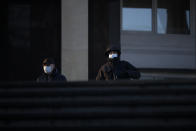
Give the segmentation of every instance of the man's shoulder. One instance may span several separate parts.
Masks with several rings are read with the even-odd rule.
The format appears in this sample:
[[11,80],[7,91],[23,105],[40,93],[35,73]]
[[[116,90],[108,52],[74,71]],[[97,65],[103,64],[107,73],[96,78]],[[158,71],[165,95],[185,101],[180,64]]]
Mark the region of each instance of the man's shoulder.
[[129,62],[124,60],[122,60],[121,63],[121,65],[131,68],[135,69],[136,67]]
[[120,62],[124,64],[131,64],[129,62],[125,60],[121,60]]
[[64,75],[60,73],[59,72],[57,76],[59,80],[67,80],[65,76],[66,75]]
[[64,79],[66,78],[65,75],[61,74],[60,73],[60,77]]
[[125,60],[122,60],[121,63],[124,64],[133,66],[131,63]]

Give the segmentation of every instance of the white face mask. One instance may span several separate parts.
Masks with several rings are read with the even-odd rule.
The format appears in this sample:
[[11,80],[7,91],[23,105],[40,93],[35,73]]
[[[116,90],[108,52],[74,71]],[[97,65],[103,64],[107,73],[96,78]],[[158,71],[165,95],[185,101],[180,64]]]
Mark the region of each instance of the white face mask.
[[52,71],[52,67],[50,66],[43,66],[44,71],[46,74],[50,74]]
[[115,54],[109,54],[109,59],[113,59],[118,57],[118,54],[114,53]]

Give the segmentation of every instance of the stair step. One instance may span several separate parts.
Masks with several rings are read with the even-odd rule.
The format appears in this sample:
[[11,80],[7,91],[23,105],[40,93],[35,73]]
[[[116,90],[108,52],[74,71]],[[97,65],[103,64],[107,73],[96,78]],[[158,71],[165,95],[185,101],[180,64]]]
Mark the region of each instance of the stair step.
[[0,101],[0,108],[17,107],[60,107],[64,106],[65,107],[70,106],[74,107],[85,106],[121,106],[128,105],[126,106],[143,105],[188,105],[193,104],[191,105],[196,105],[196,95],[190,95],[164,96],[166,95],[158,96],[152,96],[146,95],[148,96],[82,96],[72,97],[68,96],[60,97],[31,97],[25,98],[27,97],[19,98],[1,98]]
[[116,88],[106,88],[102,87],[94,88],[57,88],[59,87],[53,88],[10,88],[6,89],[4,88],[0,88],[0,98],[3,97],[25,97],[44,96],[79,96],[77,95],[84,96],[105,96],[124,95],[136,95],[134,94],[143,95],[179,95],[183,94],[183,95],[187,94],[188,95],[192,95],[196,94],[196,87],[194,88],[189,88],[188,86],[184,88],[177,87],[175,88],[170,88],[166,87],[160,88],[159,87],[155,88],[142,88],[132,87],[122,88],[124,87]]
[[27,121],[23,120],[19,121],[13,121],[9,123],[0,123],[0,127],[1,129],[5,128],[16,129],[28,128],[29,129],[42,129],[40,128],[48,129],[46,128],[55,129],[82,129],[95,129],[93,130],[100,129],[128,129],[126,128],[133,129],[159,129],[159,130],[166,129],[181,129],[179,130],[186,129],[191,129],[196,128],[196,120],[188,119],[173,119],[169,120],[165,119],[147,119],[143,118],[145,119],[98,119],[82,120],[84,119],[78,120],[60,120],[56,121],[48,120],[45,121],[41,120]]
[[186,117],[192,117],[196,118],[196,106],[191,105],[193,106],[157,106],[151,107],[153,106],[125,107],[89,107],[69,108],[71,107],[63,108],[39,108],[21,109],[17,108],[5,109],[1,109],[0,112],[0,119],[29,119],[40,119],[42,118],[55,119],[63,118],[61,119],[72,118],[92,118],[96,117],[101,118],[124,117],[162,117],[164,118],[177,117],[181,118]]

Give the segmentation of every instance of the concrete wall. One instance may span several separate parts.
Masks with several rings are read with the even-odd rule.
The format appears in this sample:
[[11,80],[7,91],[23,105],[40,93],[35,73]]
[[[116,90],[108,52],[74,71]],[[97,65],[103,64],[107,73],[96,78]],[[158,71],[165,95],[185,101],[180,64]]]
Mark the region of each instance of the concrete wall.
[[194,35],[181,35],[167,34],[163,35],[146,33],[138,33],[122,31],[121,35],[121,39],[122,59],[128,60],[130,62],[136,66],[140,68],[165,68],[186,69],[194,69],[196,68],[195,59],[196,58],[195,53],[195,39]]
[[61,49],[62,53],[61,59],[62,63],[62,73],[66,76],[69,81],[83,81],[88,80],[88,0],[62,0],[62,51]]

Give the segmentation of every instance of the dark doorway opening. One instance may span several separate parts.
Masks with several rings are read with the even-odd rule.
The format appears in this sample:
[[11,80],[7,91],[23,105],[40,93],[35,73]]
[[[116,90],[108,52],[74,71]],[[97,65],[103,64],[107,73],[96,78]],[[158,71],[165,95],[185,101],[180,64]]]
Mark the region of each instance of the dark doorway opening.
[[54,57],[56,61],[57,66],[60,70],[61,50],[61,4],[61,0],[4,0],[1,5],[0,17],[1,39],[1,46],[0,50],[1,54],[0,59],[1,57],[1,70],[0,81],[34,81],[38,76],[42,70],[41,65],[42,60],[46,57]]
[[118,0],[89,0],[89,80],[94,80],[100,67],[105,63],[107,59],[104,55],[106,48],[113,45],[118,46],[120,49],[120,1]]

